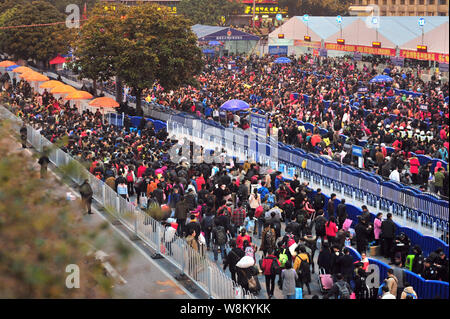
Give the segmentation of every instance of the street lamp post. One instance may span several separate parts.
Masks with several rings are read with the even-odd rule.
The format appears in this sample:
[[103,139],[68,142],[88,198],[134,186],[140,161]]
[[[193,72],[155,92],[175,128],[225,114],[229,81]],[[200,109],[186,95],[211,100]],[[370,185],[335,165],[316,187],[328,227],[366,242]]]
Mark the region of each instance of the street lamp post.
[[308,27],[309,16],[308,14],[304,14],[303,19],[304,22],[306,22],[307,30],[307,36],[309,36],[309,25]]
[[252,22],[252,26],[254,29],[255,25],[255,18],[256,4],[256,0],[253,0],[253,9]]
[[424,30],[425,20],[422,16],[420,19],[419,17],[418,23],[421,28],[422,34],[421,44],[423,45],[424,39]]
[[340,28],[340,36],[341,40],[343,38],[342,33],[342,18],[339,14],[336,19],[338,24],[339,24]]
[[376,32],[376,40],[378,43],[378,17],[372,17],[372,20],[371,21],[374,26],[375,26]]

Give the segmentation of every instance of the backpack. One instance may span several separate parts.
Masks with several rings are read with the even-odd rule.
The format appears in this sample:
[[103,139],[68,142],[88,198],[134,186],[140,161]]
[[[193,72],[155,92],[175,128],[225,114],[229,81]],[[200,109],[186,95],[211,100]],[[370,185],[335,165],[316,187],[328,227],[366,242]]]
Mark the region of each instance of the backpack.
[[216,240],[219,246],[220,245],[224,245],[226,243],[227,239],[224,227],[222,226],[218,226],[215,233],[216,235]]
[[133,174],[130,172],[129,171],[126,177],[127,181],[128,182],[133,182]]
[[276,258],[272,258],[272,261],[270,271],[271,275],[275,275],[280,273],[281,271],[280,265],[278,264],[278,260]]
[[337,282],[336,281],[337,288],[338,286],[339,293],[338,298],[341,299],[350,299],[350,292],[346,284],[345,283]]
[[[224,214],[228,216],[232,215],[231,214],[231,208],[228,206],[224,205],[220,207],[219,208],[217,211],[217,215],[221,215]],[[225,212],[226,210],[226,214]]]
[[298,270],[298,274],[301,276],[302,275],[309,275],[310,269],[310,265],[307,259],[304,259],[299,256],[297,256],[301,261],[301,262],[300,266]]
[[275,203],[275,200],[276,198],[274,194],[270,195],[272,194],[269,194],[267,199],[267,203],[271,206],[269,207],[273,207]]
[[279,260],[281,264],[281,267],[284,268],[286,263],[288,260],[288,255],[286,253],[286,249],[284,249],[282,253],[280,253],[278,261]]
[[321,234],[325,235],[326,231],[326,225],[325,227],[326,222],[324,218],[320,218],[316,220],[315,229],[317,234]]
[[324,204],[323,198],[323,194],[321,197],[320,195],[316,195],[314,199],[314,201],[313,205],[315,209],[319,209],[323,208]]
[[289,247],[296,243],[294,236],[292,233],[290,233],[286,236],[288,236],[288,240],[287,243],[288,247]]
[[254,251],[252,247],[250,246],[248,246],[245,250],[245,256],[248,256],[254,258]]
[[254,217],[256,218],[260,218],[264,210],[263,206],[259,206],[255,209],[255,213]]
[[264,238],[266,248],[267,247],[271,247],[274,241],[273,234],[274,233],[270,230],[268,231],[267,231]]

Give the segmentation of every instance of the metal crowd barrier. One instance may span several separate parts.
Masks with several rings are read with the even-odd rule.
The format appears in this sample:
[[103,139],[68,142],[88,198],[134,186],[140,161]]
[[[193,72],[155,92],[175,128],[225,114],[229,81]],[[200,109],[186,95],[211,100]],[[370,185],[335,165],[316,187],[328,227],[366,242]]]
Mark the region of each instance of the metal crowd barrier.
[[[71,170],[70,177],[78,186],[87,178],[93,190],[93,198],[128,229],[174,265],[183,274],[187,276],[202,290],[211,298],[224,299],[256,299],[255,296],[234,282],[210,260],[204,251],[197,252],[190,247],[185,240],[175,235],[171,242],[165,242],[165,227],[159,222],[119,195],[101,180],[98,179],[83,167],[83,165],[61,150],[56,148],[50,148],[54,144],[50,142],[31,126],[27,125],[27,140],[36,150],[41,151],[45,145],[50,149],[49,159],[56,166],[74,165],[79,169]],[[9,116],[15,123],[13,127],[18,133],[22,121],[8,111]]]
[[[380,177],[367,172],[357,170],[351,167],[327,160],[316,155],[309,154],[301,150],[278,143],[278,146],[268,145],[270,155],[277,153],[277,158],[271,157],[269,161],[279,162],[275,169],[282,171],[287,178],[292,178],[293,172],[318,186],[323,186],[350,197],[355,201],[375,208],[379,210],[390,212],[394,211],[406,216],[406,219],[434,233],[448,232],[449,210],[448,202],[429,195],[423,195],[417,190],[392,181],[384,182]],[[208,148],[225,147],[229,154],[243,160],[250,158],[263,163],[268,163],[266,152],[256,151],[248,137],[248,133],[244,132],[240,136],[228,137],[223,141],[226,130],[218,125],[214,126],[205,120],[198,120],[201,124],[202,130],[192,128],[192,115],[189,119],[183,114],[179,114],[170,117],[167,126],[169,134],[185,137],[201,144]],[[306,167],[302,168],[302,162],[306,159]],[[154,114],[157,119],[159,111],[155,111]],[[273,151],[277,147],[277,152]]]

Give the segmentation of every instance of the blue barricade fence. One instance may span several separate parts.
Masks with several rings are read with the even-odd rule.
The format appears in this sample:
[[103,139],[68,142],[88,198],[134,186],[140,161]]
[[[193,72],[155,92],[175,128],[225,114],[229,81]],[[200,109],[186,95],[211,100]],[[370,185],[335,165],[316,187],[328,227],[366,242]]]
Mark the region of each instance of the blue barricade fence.
[[[290,166],[300,170],[308,178],[313,178],[318,182],[322,182],[331,185],[333,189],[339,192],[342,188],[347,195],[357,193],[359,198],[366,198],[368,205],[381,209],[387,210],[395,204],[400,214],[406,214],[408,219],[416,223],[420,222],[418,216],[422,216],[422,226],[432,229],[435,224],[438,231],[448,232],[448,203],[432,196],[420,196],[418,191],[399,184],[384,185],[381,177],[369,172],[359,171],[341,164],[307,153],[294,147],[278,143],[278,160],[286,165],[286,174]],[[209,135],[209,140],[217,142],[224,147],[233,144],[233,150],[240,150],[242,154],[251,155],[256,161],[265,162],[268,153],[275,154],[268,146],[265,152],[258,151],[249,153],[248,135],[242,139],[243,135],[231,137],[231,140],[225,138],[225,128],[216,122],[202,120],[190,114],[174,114],[173,110],[156,105],[162,111],[154,113],[156,118],[178,122],[182,126],[186,133],[191,133],[195,130],[200,137],[204,137],[202,132],[207,128],[214,133]],[[202,123],[200,132],[192,127],[194,121]],[[300,169],[301,164],[306,158],[307,164],[306,169]],[[313,129],[314,125],[304,122],[305,128]],[[306,95],[302,95],[306,101],[310,98]],[[447,169],[447,163],[442,166]]]

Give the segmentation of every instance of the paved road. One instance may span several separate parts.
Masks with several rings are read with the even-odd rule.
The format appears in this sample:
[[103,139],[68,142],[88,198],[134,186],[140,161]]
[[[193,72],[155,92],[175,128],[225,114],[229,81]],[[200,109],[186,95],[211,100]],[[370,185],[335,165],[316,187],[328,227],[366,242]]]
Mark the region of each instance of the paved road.
[[[117,252],[119,243],[131,253],[124,269],[116,269],[126,282],[124,285],[116,284],[113,290],[113,298],[165,299],[191,299],[203,296],[190,293],[186,288],[173,278],[173,274],[169,268],[162,265],[149,257],[151,252],[144,244],[131,241],[127,233],[119,226],[115,226],[108,223],[109,226],[99,234],[97,242],[102,244],[98,246],[113,259],[118,256]],[[93,215],[84,215],[81,221],[93,228],[97,227],[106,221],[106,219],[98,206],[94,205]],[[67,192],[78,195],[73,189],[66,185],[61,183],[56,174],[52,172],[48,177],[55,180],[55,184],[54,192],[64,197]],[[34,167],[39,171],[39,167],[31,149],[23,150],[20,144],[11,137],[11,141],[14,145],[14,152],[22,152],[34,162]],[[72,203],[75,212],[80,209],[79,201],[78,199]],[[3,107],[0,107],[0,120],[2,117],[2,113]]]

